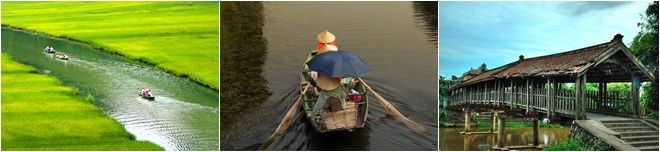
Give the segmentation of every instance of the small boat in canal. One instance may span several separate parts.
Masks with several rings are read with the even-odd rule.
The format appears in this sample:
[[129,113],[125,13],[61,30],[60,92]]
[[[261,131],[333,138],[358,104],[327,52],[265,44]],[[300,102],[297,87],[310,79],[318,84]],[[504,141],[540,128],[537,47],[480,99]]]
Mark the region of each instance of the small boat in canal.
[[49,53],[54,53],[57,52],[53,49],[45,49],[44,52]]
[[138,95],[146,99],[148,99],[152,100],[156,97],[152,94],[146,95],[141,92],[139,92]]
[[[333,102],[339,102],[339,99],[332,97],[327,102],[332,105],[319,111],[317,115],[312,118],[308,117],[307,118],[317,132],[321,133],[339,131],[345,130],[349,132],[359,128],[363,128],[365,126],[368,115],[368,107],[369,103],[366,88],[357,81],[353,90],[357,91],[357,93],[349,94],[345,101],[346,105],[344,111],[339,108],[332,108]],[[313,92],[313,86],[309,87],[307,92],[303,92],[308,83],[310,83],[311,73],[306,63],[316,56],[317,51],[313,50],[308,56],[303,65],[300,80],[301,82],[300,91],[303,101],[301,105],[302,110],[305,112],[305,116],[312,112],[315,103],[318,97]],[[350,99],[357,95],[362,100],[354,101]]]
[[69,60],[69,57],[64,55],[57,55],[56,58],[63,60]]

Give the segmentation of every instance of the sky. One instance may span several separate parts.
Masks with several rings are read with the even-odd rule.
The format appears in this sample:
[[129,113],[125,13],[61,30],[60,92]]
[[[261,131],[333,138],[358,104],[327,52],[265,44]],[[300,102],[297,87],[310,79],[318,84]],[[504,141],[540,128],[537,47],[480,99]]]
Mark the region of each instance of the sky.
[[484,62],[489,70],[518,60],[520,54],[527,58],[552,54],[574,50],[610,41],[617,34],[624,35],[623,42],[629,47],[633,39],[641,29],[636,24],[642,21],[640,14],[644,13],[650,1],[638,2],[574,2],[568,1],[558,2],[446,2],[440,1],[439,6],[439,75],[448,78],[452,75],[459,77],[471,68],[477,69]]

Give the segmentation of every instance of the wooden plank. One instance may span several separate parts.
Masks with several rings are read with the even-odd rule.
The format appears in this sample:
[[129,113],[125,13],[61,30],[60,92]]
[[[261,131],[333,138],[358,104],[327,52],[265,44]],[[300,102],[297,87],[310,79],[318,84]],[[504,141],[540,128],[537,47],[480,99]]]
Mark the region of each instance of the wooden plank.
[[321,111],[321,120],[326,127],[328,131],[346,129],[351,129],[355,128],[357,121],[357,114],[356,110],[355,103],[351,101],[347,101],[345,109],[340,111],[335,112],[331,112],[329,109],[325,109]]

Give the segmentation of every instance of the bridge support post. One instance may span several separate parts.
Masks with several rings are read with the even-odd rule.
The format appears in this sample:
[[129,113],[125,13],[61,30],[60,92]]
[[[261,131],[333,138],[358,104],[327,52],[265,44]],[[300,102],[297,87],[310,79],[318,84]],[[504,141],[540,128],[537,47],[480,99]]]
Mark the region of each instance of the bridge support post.
[[500,148],[504,148],[505,146],[505,140],[504,138],[506,134],[505,133],[505,120],[506,118],[504,114],[498,114],[497,117],[499,118],[498,123],[499,123],[498,126],[497,143],[497,147]]
[[465,109],[464,112],[465,121],[464,119],[465,127],[465,134],[469,134],[471,130],[470,123],[470,114],[469,109]]
[[497,113],[493,111],[492,113],[491,111],[491,127],[490,132],[493,133],[497,130],[495,130],[496,122],[496,117]]
[[533,146],[539,146],[539,127],[540,129],[539,125],[539,119],[537,118],[536,117],[533,121],[534,126],[533,127]]

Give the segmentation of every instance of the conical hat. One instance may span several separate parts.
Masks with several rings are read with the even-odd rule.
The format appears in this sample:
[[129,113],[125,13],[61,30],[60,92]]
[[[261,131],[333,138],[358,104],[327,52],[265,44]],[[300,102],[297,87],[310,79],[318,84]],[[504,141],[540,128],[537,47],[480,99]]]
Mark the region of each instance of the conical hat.
[[325,43],[330,43],[335,41],[335,36],[331,33],[326,30],[326,31],[323,32],[318,35],[317,38],[318,42]]
[[318,54],[325,53],[323,52],[330,51],[336,51],[339,49],[334,45],[325,45],[319,50]]
[[323,90],[333,90],[340,86],[340,80],[337,78],[332,78],[325,75],[319,73],[318,79],[317,82],[317,86]]

